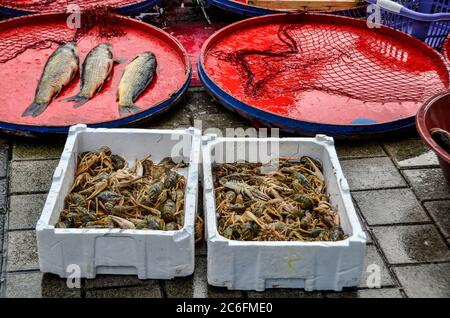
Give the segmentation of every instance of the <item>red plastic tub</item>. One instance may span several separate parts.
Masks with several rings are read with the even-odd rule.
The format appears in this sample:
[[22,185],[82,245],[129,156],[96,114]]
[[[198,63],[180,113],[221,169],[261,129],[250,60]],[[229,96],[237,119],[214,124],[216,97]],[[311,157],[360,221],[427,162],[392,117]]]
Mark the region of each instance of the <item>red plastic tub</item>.
[[422,138],[428,145],[438,156],[440,164],[449,185],[450,185],[450,155],[433,140],[430,134],[430,129],[435,128],[439,128],[450,131],[450,92],[446,92],[435,96],[427,101],[419,110],[416,117],[416,126],[419,133]]

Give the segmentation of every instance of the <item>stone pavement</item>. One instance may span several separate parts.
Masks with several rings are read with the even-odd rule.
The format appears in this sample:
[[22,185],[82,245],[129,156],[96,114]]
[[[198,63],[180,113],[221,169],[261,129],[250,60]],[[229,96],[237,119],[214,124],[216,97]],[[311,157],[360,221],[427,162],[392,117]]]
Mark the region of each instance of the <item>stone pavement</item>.
[[[269,290],[263,293],[232,291],[208,286],[206,279],[206,246],[197,246],[196,269],[193,276],[164,281],[153,280],[141,281],[132,276],[100,276],[93,280],[83,280],[81,289],[68,289],[64,280],[53,275],[40,273],[39,268],[34,228],[43,206],[51,177],[63,147],[64,140],[20,139],[4,136],[0,142],[0,245],[1,297],[225,297],[450,297],[450,190],[445,181],[434,154],[428,150],[414,133],[379,141],[337,142],[337,148],[343,169],[351,187],[354,202],[369,239],[366,256],[366,264],[377,264],[381,269],[381,288],[369,289],[366,280],[369,273],[364,273],[360,288],[339,292],[306,292],[302,290]],[[189,127],[197,120],[202,120],[203,130],[215,126],[223,131],[230,127],[250,127],[249,123],[218,105],[201,89],[191,89],[173,111],[149,123],[139,126],[147,128],[166,128]]]

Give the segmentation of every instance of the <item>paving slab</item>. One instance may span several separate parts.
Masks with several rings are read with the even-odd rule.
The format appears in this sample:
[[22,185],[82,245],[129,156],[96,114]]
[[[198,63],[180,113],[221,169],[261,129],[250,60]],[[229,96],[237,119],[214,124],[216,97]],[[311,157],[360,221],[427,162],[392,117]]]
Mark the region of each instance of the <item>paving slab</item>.
[[443,264],[432,264],[398,267],[394,268],[395,273],[404,289],[408,297],[435,298],[450,298],[450,263],[445,263]]
[[243,296],[242,292],[238,291],[230,291],[225,288],[214,287],[207,284],[207,257],[198,256],[196,257],[195,270],[193,277],[193,298],[237,298]]
[[6,279],[6,297],[9,298],[77,298],[81,297],[81,289],[77,288],[68,288],[66,284],[66,280],[58,277],[58,276],[50,274],[45,274],[38,272],[28,272],[26,273],[8,273]]
[[41,161],[13,161],[11,164],[10,189],[10,193],[14,194],[30,192],[48,192],[51,184],[51,180],[55,169],[58,163],[58,160],[43,160]]
[[8,157],[9,147],[6,141],[2,139],[0,141],[0,178],[3,178],[7,176],[8,166]]
[[369,231],[370,230],[365,229],[367,230],[364,230],[364,232],[366,236],[366,242],[368,245],[373,244],[373,240],[372,235]]
[[7,180],[5,179],[0,179],[0,214],[5,214],[7,210],[7,201],[8,203],[7,196]]
[[193,113],[195,118],[207,114],[215,114],[224,112],[224,108],[219,104],[204,90],[200,91],[195,91],[189,90],[185,96],[186,107]]
[[8,232],[7,262],[7,266],[6,270],[9,272],[16,271],[35,270],[39,269],[39,265],[37,247],[36,239],[35,235],[35,231],[31,230],[25,231],[12,231]]
[[143,123],[139,123],[137,127],[142,128],[167,129],[186,128],[192,126],[192,116],[189,109],[181,101],[172,109],[162,115]]
[[325,298],[401,298],[403,297],[399,289],[395,288],[384,288],[378,289],[362,289],[350,291],[346,291],[335,293],[330,292],[325,294]]
[[[2,214],[0,214],[0,254],[2,253],[3,249],[4,236],[5,226],[6,215]],[[1,261],[0,263],[0,274],[1,272]]]
[[256,131],[251,127],[249,122],[242,120],[242,118],[236,114],[229,111],[224,112],[226,113],[210,114],[200,114],[194,113],[194,124],[196,128],[201,129],[204,134],[216,134],[220,136],[228,136],[233,137],[234,134],[230,135],[236,128],[240,128],[244,129],[243,133],[238,131],[239,135],[247,133],[244,131],[248,129],[249,135],[254,136]]
[[[395,286],[394,282],[390,273],[387,267],[377,249],[374,245],[366,246],[366,253],[363,273],[361,278],[361,282],[359,287],[365,288],[366,287],[375,287],[371,284],[376,284],[376,279],[374,282],[374,276],[372,275],[379,273],[380,275],[380,285],[377,287]],[[380,272],[374,273],[372,267],[368,267],[375,265],[377,266]]]
[[450,238],[450,201],[433,201],[429,202],[426,202],[424,205],[427,210],[440,230],[446,238]]
[[339,140],[335,142],[336,149],[339,159],[349,159],[373,157],[377,157],[386,156],[386,154],[381,146],[378,142],[368,142],[360,143],[362,142],[357,142],[341,141]]
[[196,256],[195,271],[193,276],[176,278],[171,280],[166,280],[164,283],[164,289],[168,298],[234,298],[243,296],[242,292],[238,291],[229,291],[225,288],[220,288],[208,285],[207,282],[207,268],[206,270],[207,261],[206,257],[200,256]]
[[251,291],[247,292],[249,298],[323,298],[323,293],[318,291],[312,292],[308,292],[303,290],[293,289],[269,289],[262,292]]
[[418,139],[411,140],[406,139],[402,140],[391,141],[384,143],[385,148],[389,154],[393,159],[398,167],[403,168],[413,167],[432,166],[437,166],[439,165],[437,157],[433,151],[428,147],[425,144],[422,140]]
[[163,296],[161,289],[159,285],[158,281],[147,282],[147,284],[142,286],[128,287],[116,288],[110,289],[88,290],[86,292],[86,298],[162,298]]
[[390,159],[386,157],[382,157],[378,158],[353,159],[340,161],[345,176],[349,183],[351,190],[365,190],[395,187],[403,187],[407,185],[404,180]]
[[27,194],[23,195],[10,195],[9,214],[9,224],[8,226],[9,230],[28,229],[34,229],[39,218],[46,200],[47,194],[32,194],[28,195]]
[[362,216],[362,214],[358,206],[357,207],[355,200],[354,202],[354,206],[357,212],[358,219],[363,230],[366,235],[366,243],[368,244],[372,244],[373,242],[371,235],[369,232],[369,230],[368,226],[364,220]]
[[86,289],[98,289],[120,287],[127,287],[140,286],[148,284],[148,280],[140,280],[137,276],[131,275],[97,275],[95,279],[86,279],[85,284]]
[[426,262],[450,261],[450,251],[445,242],[441,237],[436,228],[432,225],[406,225],[404,226],[385,226],[373,228],[373,232],[390,264],[400,264]]
[[49,140],[39,139],[39,141],[33,140],[19,140],[14,143],[12,153],[12,160],[16,161],[21,160],[32,160],[55,159],[59,159],[61,155],[62,151],[64,147],[65,140],[61,138],[56,140]]
[[413,193],[410,189],[389,189],[387,190],[381,190],[354,192],[353,195],[362,214],[369,225],[380,225],[402,223],[410,223],[429,222],[430,220]]
[[194,282],[192,275],[188,277],[183,277],[175,278],[171,280],[166,280],[164,283],[164,289],[166,294],[168,298],[194,298],[194,290],[193,286]]
[[450,199],[450,189],[440,168],[434,169],[421,169],[403,170],[402,172],[405,176],[408,181],[411,185],[415,193],[420,200],[431,200],[446,199]]

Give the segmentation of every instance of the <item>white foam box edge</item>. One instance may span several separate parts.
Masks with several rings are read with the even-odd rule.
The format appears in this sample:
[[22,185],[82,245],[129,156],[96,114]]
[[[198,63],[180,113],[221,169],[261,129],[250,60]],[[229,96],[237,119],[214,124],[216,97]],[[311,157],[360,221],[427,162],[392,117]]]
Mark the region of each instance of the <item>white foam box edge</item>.
[[[212,135],[202,137],[203,184],[206,236],[208,253],[207,258],[207,268],[208,284],[215,286],[226,287],[231,290],[251,290],[262,291],[268,288],[302,288],[308,291],[319,290],[330,290],[341,291],[343,287],[358,286],[362,274],[365,254],[366,238],[353,205],[348,184],[342,172],[332,138],[320,134],[313,138],[220,138]],[[349,237],[345,240],[333,242],[302,242],[298,241],[282,242],[231,241],[218,233],[213,184],[212,164],[218,160],[223,162],[223,158],[214,158],[230,151],[219,151],[224,144],[233,145],[235,154],[237,148],[252,142],[260,145],[271,142],[279,143],[279,155],[284,156],[299,156],[308,155],[322,162],[331,203],[337,207],[343,229]],[[250,152],[246,151],[243,157],[236,157],[237,160],[247,160]]]
[[[194,228],[197,205],[201,134],[199,130],[193,128],[174,130],[122,129],[91,129],[82,124],[71,127],[61,158],[53,176],[52,184],[36,229],[40,271],[47,273],[52,273],[64,277],[76,274],[84,278],[95,278],[97,274],[138,275],[139,279],[170,279],[175,277],[192,275],[194,268]],[[72,229],[54,228],[64,205],[64,199],[73,183],[77,157],[81,152],[97,149],[102,146],[109,146],[112,152],[124,156],[130,162],[152,155],[151,159],[156,162],[170,155],[175,147],[179,148],[180,156],[189,161],[185,194],[185,216],[183,229],[176,231],[128,230],[116,229]]]

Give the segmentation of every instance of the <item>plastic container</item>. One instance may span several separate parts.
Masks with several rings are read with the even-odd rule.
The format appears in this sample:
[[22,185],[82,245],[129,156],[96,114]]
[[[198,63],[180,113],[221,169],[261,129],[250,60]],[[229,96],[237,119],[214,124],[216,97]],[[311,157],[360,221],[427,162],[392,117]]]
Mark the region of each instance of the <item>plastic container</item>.
[[446,0],[365,0],[371,4],[375,4],[380,7],[381,19],[381,23],[409,34],[425,42],[434,48],[440,48],[449,32],[450,32],[450,13],[446,13],[450,10],[450,2]]
[[[53,273],[63,277],[74,274],[70,271],[78,266],[80,277],[95,278],[97,274],[113,274],[136,275],[141,279],[170,279],[174,277],[192,275],[194,268],[194,225],[197,206],[198,178],[198,167],[200,151],[201,133],[193,128],[181,130],[108,129],[88,129],[84,124],[71,127],[59,164],[54,173],[51,187],[44,207],[36,228],[40,268],[42,272]],[[138,158],[144,158],[150,154],[153,161],[157,162],[167,156],[175,157],[172,149],[190,163],[186,176],[187,180],[185,194],[185,216],[183,229],[176,231],[132,230],[112,229],[66,229],[54,227],[64,206],[64,199],[73,183],[77,155],[82,152],[97,149],[102,146],[109,146],[112,152],[123,156],[131,162]]]
[[[311,138],[221,138],[212,135],[204,136],[202,143],[203,169],[204,209],[206,221],[206,236],[208,252],[207,269],[208,283],[215,286],[220,286],[235,290],[251,290],[262,291],[268,288],[303,288],[308,291],[317,290],[331,290],[340,291],[344,287],[358,286],[363,269],[366,239],[353,206],[348,184],[341,170],[332,138],[322,135]],[[234,162],[241,160],[265,163],[278,156],[302,156],[307,155],[322,161],[331,203],[337,207],[343,229],[349,237],[345,240],[333,242],[310,242],[292,241],[288,242],[244,241],[230,240],[218,234],[212,171],[213,163]]]
[[439,161],[441,167],[449,185],[450,185],[450,154],[440,147],[432,138],[430,134],[430,129],[435,128],[439,128],[450,131],[450,92],[446,92],[429,99],[419,110],[416,117],[416,125],[418,133],[430,148],[437,154]]

